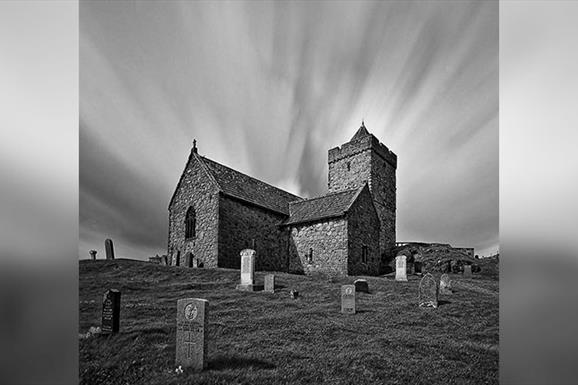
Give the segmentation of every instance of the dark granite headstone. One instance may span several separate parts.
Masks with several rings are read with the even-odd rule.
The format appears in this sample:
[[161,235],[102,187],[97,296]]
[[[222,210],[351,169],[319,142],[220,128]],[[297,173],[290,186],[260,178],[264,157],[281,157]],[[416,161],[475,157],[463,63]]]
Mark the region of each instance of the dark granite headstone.
[[341,288],[341,312],[344,314],[356,314],[355,291],[355,285],[343,285]]
[[438,290],[437,283],[433,276],[429,272],[421,279],[419,286],[419,307],[431,307],[438,308]]
[[95,250],[90,250],[89,253],[91,257],[91,260],[94,261],[96,260],[97,251]]
[[358,279],[354,281],[355,290],[356,292],[360,292],[369,293],[368,282],[364,279]]
[[106,239],[105,241],[106,259],[109,260],[113,260],[115,259],[114,252],[113,243],[111,239]]
[[184,368],[189,367],[196,371],[201,371],[207,366],[207,346],[206,335],[208,323],[208,301],[204,299],[188,298],[177,300],[177,307],[176,354],[176,365]]
[[274,293],[275,285],[275,276],[272,274],[266,274],[264,278],[264,291],[267,292]]
[[120,301],[121,293],[117,289],[112,289],[105,292],[103,299],[101,330],[103,334],[117,333],[119,332],[120,316]]

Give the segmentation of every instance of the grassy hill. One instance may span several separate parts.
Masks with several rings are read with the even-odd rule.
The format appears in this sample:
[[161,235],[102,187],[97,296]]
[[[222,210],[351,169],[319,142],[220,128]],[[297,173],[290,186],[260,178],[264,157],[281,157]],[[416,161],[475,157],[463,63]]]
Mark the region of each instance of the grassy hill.
[[[357,293],[357,315],[340,315],[340,285],[354,282],[355,276],[333,281],[283,273],[275,274],[278,288],[274,294],[260,292],[248,293],[235,290],[240,271],[224,269],[190,269],[156,265],[147,262],[120,260],[79,261],[79,333],[86,333],[91,326],[100,326],[103,292],[112,287],[122,292],[120,333],[110,337],[98,335],[79,339],[79,372],[81,384],[281,384],[288,383],[311,384],[368,384],[372,383],[413,384],[498,384],[498,343],[499,339],[498,280],[483,275],[465,279],[458,275],[452,277],[455,290],[454,295],[440,296],[440,308],[418,308],[417,303],[419,277],[409,277],[409,282],[395,282],[392,278],[367,277],[371,294]],[[176,300],[187,297],[206,298],[210,306],[208,358],[208,369],[200,373],[175,373]],[[301,296],[295,300],[290,298],[290,289],[297,289]],[[256,272],[256,282],[261,285],[265,272]]]

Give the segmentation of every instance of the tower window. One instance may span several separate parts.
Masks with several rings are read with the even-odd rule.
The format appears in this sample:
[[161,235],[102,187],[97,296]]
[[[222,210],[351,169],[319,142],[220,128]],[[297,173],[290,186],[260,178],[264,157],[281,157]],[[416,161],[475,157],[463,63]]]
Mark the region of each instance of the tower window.
[[363,247],[362,245],[362,263],[367,263],[368,253],[368,247],[364,245]]
[[185,239],[190,239],[195,237],[196,218],[196,214],[194,209],[191,205],[187,211],[185,221]]
[[350,162],[347,162],[347,171],[350,171],[351,166]]
[[309,252],[307,258],[307,262],[310,264],[314,263],[313,262],[313,249],[311,248],[310,247]]

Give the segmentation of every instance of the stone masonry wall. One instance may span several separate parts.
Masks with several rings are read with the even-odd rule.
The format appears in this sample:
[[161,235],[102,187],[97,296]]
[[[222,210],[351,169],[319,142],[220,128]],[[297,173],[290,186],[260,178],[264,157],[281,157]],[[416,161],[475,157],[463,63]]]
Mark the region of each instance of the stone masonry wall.
[[[348,275],[378,275],[381,261],[379,245],[380,223],[379,218],[373,204],[373,200],[368,188],[364,188],[355,202],[347,214],[348,222]],[[363,246],[367,246],[368,254],[366,264],[362,260],[362,254]]]
[[386,160],[377,152],[372,153],[371,167],[370,190],[374,198],[375,206],[381,221],[380,242],[380,248],[382,252],[396,241],[396,167]]
[[[184,262],[184,256],[189,251],[202,262],[205,267],[217,267],[217,259],[218,251],[217,247],[218,211],[218,189],[201,166],[195,154],[192,152],[169,210],[168,257],[171,265],[175,265],[176,253],[180,252],[181,266]],[[185,240],[185,218],[187,210],[192,204],[196,213],[196,236],[189,240]]]
[[[288,229],[289,233],[289,251],[290,261],[289,272],[295,272],[309,274],[316,272],[327,274],[347,275],[348,271],[347,260],[348,251],[347,230],[347,221],[343,218],[337,218],[315,223],[298,225],[292,226]],[[311,248],[313,252],[312,263],[309,263],[308,256]]]
[[253,240],[255,240],[256,257],[255,270],[280,271],[287,271],[287,256],[283,241],[284,234],[279,225],[288,216],[264,209],[221,194],[219,201],[219,258],[218,267],[240,269],[240,251],[246,248],[253,248]]

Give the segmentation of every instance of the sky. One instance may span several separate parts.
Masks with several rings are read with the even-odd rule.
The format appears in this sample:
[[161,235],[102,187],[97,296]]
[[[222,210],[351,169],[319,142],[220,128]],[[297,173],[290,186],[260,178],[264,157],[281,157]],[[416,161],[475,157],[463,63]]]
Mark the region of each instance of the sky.
[[143,259],[166,252],[168,232],[168,205],[195,138],[199,154],[303,197],[324,195],[327,185],[327,150],[349,141],[364,119],[366,128],[398,156],[397,181],[397,241],[445,242],[460,247],[474,247],[476,255],[494,254],[499,244],[498,47],[498,2],[174,2],[81,2],[79,30],[80,111],[79,142],[79,258],[89,258],[88,250],[97,249],[99,258],[104,258],[104,238],[114,239],[116,257]]

